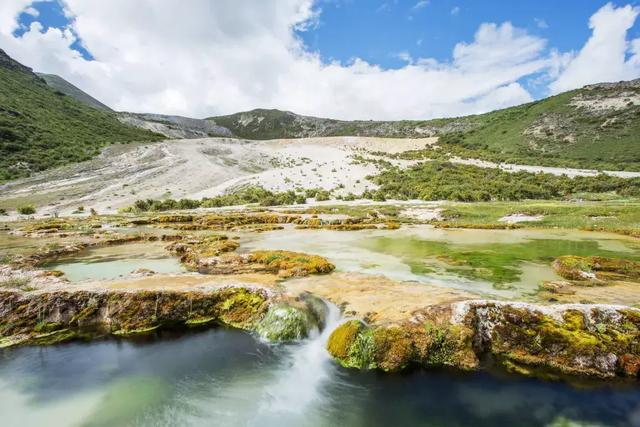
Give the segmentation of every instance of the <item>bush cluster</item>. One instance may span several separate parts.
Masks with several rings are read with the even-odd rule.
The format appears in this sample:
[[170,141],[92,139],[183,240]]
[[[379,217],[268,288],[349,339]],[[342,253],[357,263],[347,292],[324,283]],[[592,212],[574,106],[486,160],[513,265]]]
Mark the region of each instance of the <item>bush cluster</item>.
[[395,167],[388,168],[380,174],[369,179],[380,186],[375,195],[378,199],[391,198],[395,199],[448,200],[469,202],[498,200],[503,201],[513,201],[529,199],[560,199],[578,193],[596,193],[615,192],[623,196],[640,197],[640,178],[626,179],[604,175],[570,178],[564,175],[560,176],[543,173],[517,172],[513,173],[494,168],[481,168],[476,166],[456,164],[448,162],[434,161],[421,163],[406,169]]

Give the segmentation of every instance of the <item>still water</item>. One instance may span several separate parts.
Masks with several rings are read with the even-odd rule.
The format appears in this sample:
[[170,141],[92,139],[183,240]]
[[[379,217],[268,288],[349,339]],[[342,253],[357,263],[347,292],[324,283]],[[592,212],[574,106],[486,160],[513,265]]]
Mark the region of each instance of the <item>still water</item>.
[[241,236],[241,250],[266,249],[284,249],[316,254],[326,257],[337,266],[337,271],[382,275],[394,280],[422,282],[471,292],[483,297],[513,299],[535,294],[541,281],[560,279],[551,266],[553,260],[561,255],[598,256],[640,260],[640,244],[638,240],[612,234],[561,230],[445,230],[422,226],[410,226],[397,230],[370,230],[358,232],[319,230],[291,230]]
[[493,376],[486,373],[456,374],[448,372],[414,372],[396,375],[358,372],[343,369],[334,364],[324,350],[325,333],[298,344],[274,346],[259,342],[248,333],[227,329],[217,329],[185,335],[161,337],[138,342],[113,340],[88,343],[74,343],[48,347],[29,347],[5,350],[0,353],[0,410],[2,426],[361,426],[627,426],[640,426],[640,389],[637,385],[578,389],[565,384],[518,378]]

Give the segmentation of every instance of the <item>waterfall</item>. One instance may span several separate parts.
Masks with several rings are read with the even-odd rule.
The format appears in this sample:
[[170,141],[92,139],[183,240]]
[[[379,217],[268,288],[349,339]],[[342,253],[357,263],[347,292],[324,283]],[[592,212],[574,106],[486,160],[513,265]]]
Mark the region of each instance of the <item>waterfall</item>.
[[291,413],[304,414],[306,409],[317,403],[321,402],[327,397],[322,394],[322,387],[327,384],[335,373],[332,360],[326,349],[326,343],[333,330],[337,327],[341,319],[339,308],[328,301],[324,301],[327,308],[326,320],[323,330],[299,344],[289,347],[285,350],[288,354],[284,355],[281,367],[276,372],[277,376],[274,381],[266,386],[259,407],[260,416],[264,421],[264,417],[286,415]]

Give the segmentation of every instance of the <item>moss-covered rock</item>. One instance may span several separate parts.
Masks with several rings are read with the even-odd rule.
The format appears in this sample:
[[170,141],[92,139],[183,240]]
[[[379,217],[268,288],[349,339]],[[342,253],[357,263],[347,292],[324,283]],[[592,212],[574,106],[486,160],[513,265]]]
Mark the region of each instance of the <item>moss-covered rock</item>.
[[230,287],[211,292],[189,291],[146,291],[130,292],[117,290],[109,291],[55,291],[32,293],[13,291],[0,292],[0,340],[6,345],[25,343],[47,344],[80,337],[111,334],[119,336],[126,336],[150,333],[165,327],[191,327],[220,323],[252,331],[265,314],[269,305],[267,294],[263,290],[234,287]]
[[474,321],[478,329],[475,333],[483,338],[479,351],[489,352],[506,367],[521,373],[528,372],[535,376],[539,370],[551,373],[600,377],[605,378],[620,375],[626,375],[623,360],[632,360],[632,356],[640,356],[640,328],[632,321],[636,311],[618,309],[605,306],[577,306],[546,308],[524,305],[515,305],[493,303],[472,309]]
[[254,262],[265,266],[266,269],[276,273],[283,277],[300,276],[305,276],[311,274],[324,274],[329,273],[335,269],[335,266],[326,259],[320,256],[281,250],[273,250],[269,251],[258,251],[252,252],[249,256],[250,262]]
[[345,367],[397,371],[412,365],[431,367],[446,366],[466,370],[479,368],[482,358],[492,360],[511,371],[527,375],[554,378],[563,375],[571,375],[610,378],[616,376],[637,376],[640,368],[640,310],[594,305],[544,306],[522,303],[507,303],[481,300],[454,304],[447,307],[431,307],[408,321],[392,325],[366,325],[356,320],[343,323],[330,336],[327,346],[329,353]]
[[299,340],[308,337],[312,330],[318,330],[318,325],[313,315],[307,309],[296,307],[283,303],[278,303],[271,305],[265,316],[258,324],[255,331],[264,339],[273,342],[283,342]]
[[640,281],[640,262],[622,259],[599,257],[562,256],[556,259],[552,264],[555,271],[562,277],[568,280],[580,282],[586,282],[594,284],[604,284],[611,281]]

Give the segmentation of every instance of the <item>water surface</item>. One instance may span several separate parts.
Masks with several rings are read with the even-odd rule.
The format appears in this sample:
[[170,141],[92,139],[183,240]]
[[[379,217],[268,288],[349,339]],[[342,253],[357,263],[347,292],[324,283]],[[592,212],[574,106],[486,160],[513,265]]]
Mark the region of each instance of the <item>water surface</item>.
[[395,280],[429,283],[462,290],[493,298],[522,298],[535,293],[541,281],[561,279],[551,267],[551,262],[558,256],[566,255],[614,257],[636,260],[640,259],[640,242],[630,238],[604,233],[558,230],[452,230],[435,229],[428,226],[415,226],[394,230],[369,230],[357,232],[347,232],[324,230],[291,230],[242,236],[241,249],[284,249],[318,254],[326,257],[336,265],[338,271],[353,272],[385,276]]
[[142,268],[151,270],[157,273],[181,273],[186,271],[177,258],[164,249],[166,242],[144,242],[95,248],[86,250],[72,256],[60,258],[53,263],[47,264],[44,268],[63,271],[68,279],[72,281],[112,279],[128,276],[132,271]]
[[27,347],[0,351],[0,411],[3,427],[42,426],[302,426],[512,426],[640,426],[640,390],[637,386],[577,389],[565,384],[518,378],[502,378],[483,373],[459,374],[420,371],[395,375],[344,370],[333,363],[323,349],[325,335],[294,345],[272,346],[259,342],[247,333],[228,329],[217,329],[188,335],[170,336],[138,342],[113,340],[89,343],[74,343],[48,347]]

